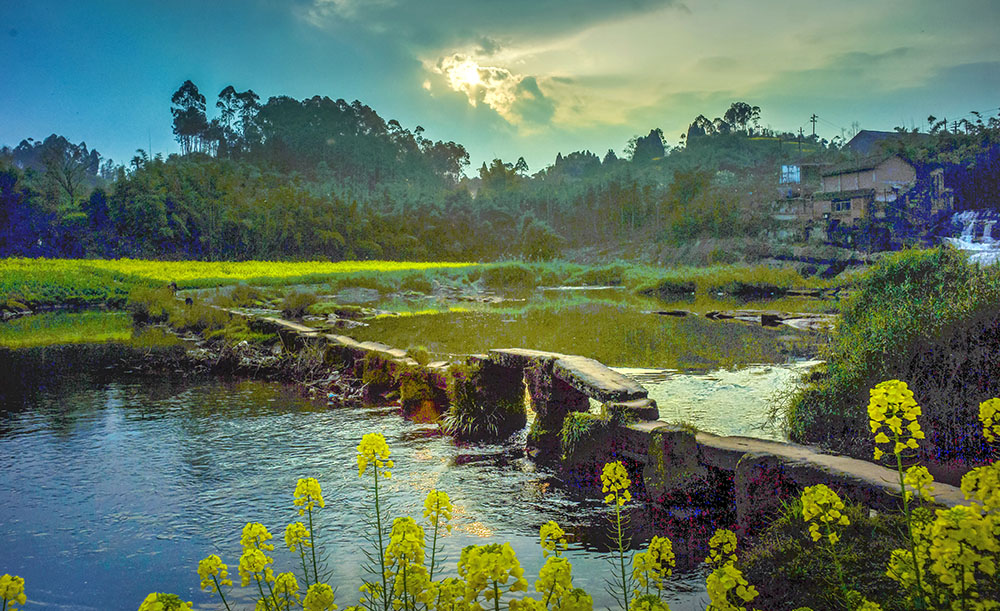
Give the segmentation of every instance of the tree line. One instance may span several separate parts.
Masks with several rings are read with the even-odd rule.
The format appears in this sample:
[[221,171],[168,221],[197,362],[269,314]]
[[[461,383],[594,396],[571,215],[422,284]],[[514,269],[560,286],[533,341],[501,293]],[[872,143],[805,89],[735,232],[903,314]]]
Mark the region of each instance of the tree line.
[[[791,159],[839,159],[837,147],[813,137],[792,144],[793,137],[759,128],[760,108],[738,101],[716,122],[696,117],[677,147],[668,145],[661,129],[631,138],[621,158],[612,149],[602,156],[585,150],[558,155],[552,164],[532,174],[522,157],[513,163],[495,159],[467,177],[468,154],[459,143],[429,140],[420,126],[410,131],[361,103],[316,96],[301,100],[279,95],[262,103],[255,92],[227,86],[218,94],[213,118],[208,117],[207,100],[188,80],[171,97],[172,126],[182,153],[164,157],[139,150],[126,166],[102,159],[98,152],[55,135],[0,150],[0,256],[32,256],[192,258],[197,259],[441,259],[486,260],[507,257],[547,259],[574,248],[644,241],[668,248],[702,238],[768,239],[773,228],[767,205],[774,196],[777,166]],[[972,155],[971,143],[959,157]]]

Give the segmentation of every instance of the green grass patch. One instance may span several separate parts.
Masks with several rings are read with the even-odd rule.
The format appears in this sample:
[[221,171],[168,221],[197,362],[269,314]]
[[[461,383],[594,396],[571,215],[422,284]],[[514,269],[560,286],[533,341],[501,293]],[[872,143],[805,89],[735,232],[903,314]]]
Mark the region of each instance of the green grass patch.
[[[413,274],[443,274],[467,279],[467,270],[476,267],[473,263],[367,261],[355,262],[268,262],[264,261],[228,262],[74,259],[37,259],[9,258],[0,260],[0,302],[12,299],[30,306],[60,304],[83,305],[99,304],[124,305],[130,291],[137,286],[164,286],[174,282],[179,289],[237,285],[274,286],[330,282],[334,285],[361,286],[371,284],[372,288],[398,290],[400,279]],[[253,295],[250,288],[234,292],[237,301]]]
[[133,330],[131,318],[126,313],[90,312],[54,312],[21,317],[0,325],[0,346],[7,348],[23,348],[39,346],[63,344],[123,342],[131,339]]

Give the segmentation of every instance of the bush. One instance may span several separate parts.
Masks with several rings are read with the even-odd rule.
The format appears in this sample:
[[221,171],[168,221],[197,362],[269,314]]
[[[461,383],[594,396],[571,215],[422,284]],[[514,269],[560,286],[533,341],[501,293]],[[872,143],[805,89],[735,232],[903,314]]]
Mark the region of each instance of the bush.
[[168,318],[169,311],[176,306],[176,300],[173,291],[168,287],[155,288],[141,285],[131,288],[126,303],[126,309],[132,316],[135,321],[140,323],[153,322],[165,322]]
[[[815,609],[839,609],[841,596],[835,568],[810,537],[807,524],[803,519],[801,499],[795,498],[784,507],[782,515],[763,531],[757,543],[742,556],[740,564],[747,579],[757,586],[760,595],[754,606],[770,609],[795,609],[809,605]],[[847,501],[845,511],[851,524],[843,530],[840,543],[845,580],[868,599],[879,601],[884,611],[901,611],[909,608],[897,583],[886,577],[886,564],[892,550],[905,546],[905,520],[899,514],[879,514],[871,516],[867,507]]]
[[284,299],[281,306],[282,313],[288,317],[302,317],[305,313],[307,308],[318,301],[317,296],[311,292],[304,292],[296,291],[287,295]]
[[969,266],[963,254],[948,248],[925,251],[906,251],[890,256],[858,280],[858,292],[841,304],[842,318],[825,355],[827,376],[811,381],[791,401],[786,412],[790,436],[794,441],[824,443],[836,451],[862,458],[870,458],[870,442],[867,433],[868,390],[883,379],[905,380],[916,395],[921,397],[928,443],[921,448],[921,458],[931,462],[947,460],[978,461],[986,456],[973,406],[1000,393],[1000,376],[996,376],[1000,360],[1000,270]]
[[560,449],[563,459],[578,459],[585,455],[601,456],[602,452],[595,452],[594,442],[603,438],[610,425],[610,421],[596,414],[585,412],[569,412],[564,419],[562,427],[559,433]]
[[535,270],[528,266],[521,263],[511,262],[488,265],[483,268],[481,277],[485,287],[497,289],[528,289],[535,288],[538,282]]
[[651,286],[640,287],[639,292],[646,295],[667,299],[692,295],[696,290],[696,285],[694,281],[686,280],[675,280],[669,279],[658,282]]

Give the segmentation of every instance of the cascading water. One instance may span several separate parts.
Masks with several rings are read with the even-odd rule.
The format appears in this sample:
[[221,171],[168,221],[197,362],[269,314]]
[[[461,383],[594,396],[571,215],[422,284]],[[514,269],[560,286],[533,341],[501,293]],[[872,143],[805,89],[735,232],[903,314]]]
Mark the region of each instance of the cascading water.
[[961,250],[970,252],[970,261],[986,265],[994,264],[1000,261],[1000,247],[993,235],[994,228],[1000,220],[1000,213],[993,210],[967,210],[953,214],[951,221],[952,228],[958,229],[958,237],[944,237],[944,241]]

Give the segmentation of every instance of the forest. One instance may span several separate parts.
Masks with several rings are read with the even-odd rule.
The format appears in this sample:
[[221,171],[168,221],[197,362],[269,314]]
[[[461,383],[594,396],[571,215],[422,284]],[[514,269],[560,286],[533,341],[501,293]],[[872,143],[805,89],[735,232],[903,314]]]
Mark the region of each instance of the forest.
[[[496,159],[469,173],[469,155],[460,143],[431,140],[420,125],[410,130],[361,103],[317,96],[301,100],[279,95],[262,103],[257,93],[228,86],[219,93],[210,119],[207,98],[188,80],[171,96],[172,127],[181,152],[164,157],[141,150],[124,165],[102,158],[99,152],[55,134],[0,149],[0,256],[139,258],[215,260],[298,259],[492,260],[510,258],[545,260],[599,250],[601,255],[661,262],[686,244],[708,240],[719,244],[708,263],[759,259],[775,247],[775,226],[771,213],[781,163],[838,162],[848,158],[841,136],[830,140],[760,127],[761,108],[737,101],[719,118],[696,117],[676,147],[670,147],[660,129],[630,139],[621,158],[611,149],[602,156],[587,150],[558,155],[552,164],[532,173],[522,157],[513,162]],[[995,207],[1000,177],[1000,121],[996,117],[949,127],[929,116],[930,137],[901,146],[898,152],[927,167],[944,167],[949,184],[956,185],[957,208]]]

